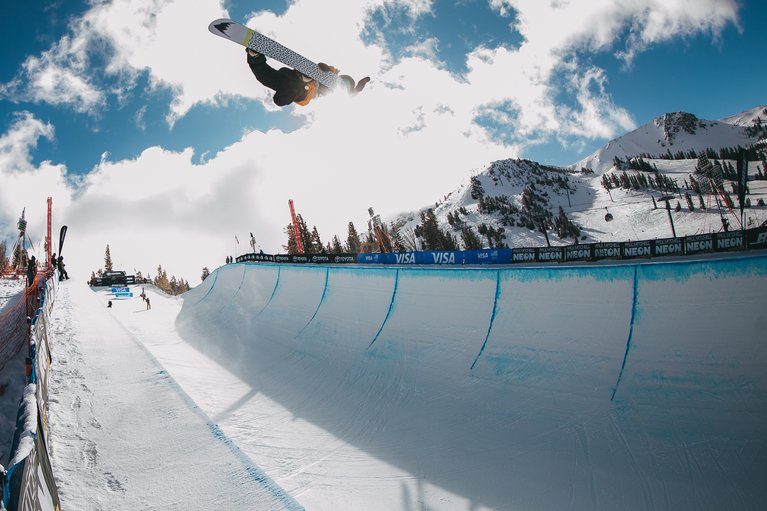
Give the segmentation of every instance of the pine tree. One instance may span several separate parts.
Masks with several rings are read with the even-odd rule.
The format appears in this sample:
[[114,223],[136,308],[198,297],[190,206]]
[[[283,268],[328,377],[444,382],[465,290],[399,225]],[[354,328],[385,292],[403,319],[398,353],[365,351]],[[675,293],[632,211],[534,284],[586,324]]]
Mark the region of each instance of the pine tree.
[[691,197],[689,193],[685,193],[685,198],[687,202],[688,208],[691,212],[695,210],[695,208]]
[[312,249],[311,253],[321,253],[325,250],[316,226],[313,227],[310,237],[310,242]]
[[347,253],[356,254],[361,253],[361,244],[359,236],[357,231],[353,224],[353,222],[349,222],[348,227],[348,233],[347,238],[346,249]]
[[7,244],[4,240],[0,242],[0,273],[3,273],[8,265],[7,250]]
[[297,216],[297,221],[299,228],[299,234],[303,247],[305,254],[310,254],[314,253],[312,241],[311,234],[308,229],[307,225],[302,216],[299,213]]
[[167,275],[166,271],[159,264],[157,270],[157,275],[154,280],[153,284],[160,289],[167,292],[170,290],[170,284]]
[[[417,227],[416,235],[424,239],[424,248],[427,250],[441,250],[445,248],[443,246],[444,238],[443,234],[439,228],[434,210],[430,208],[425,213],[421,213],[422,224]],[[417,231],[420,227],[420,233]]]
[[399,230],[394,223],[392,223],[388,232],[388,235],[392,245],[392,250],[398,252],[402,252],[404,249],[405,243],[402,235]]
[[105,271],[109,272],[113,271],[113,264],[111,256],[109,244],[106,245],[105,254],[105,260],[104,267]]
[[461,234],[464,250],[477,250],[482,249],[482,244],[481,240],[470,225],[465,225],[462,229]]
[[484,195],[484,190],[480,181],[477,176],[472,176],[470,179],[470,195],[473,200],[477,200]]
[[287,254],[297,254],[297,246],[295,236],[294,228],[292,222],[283,230],[287,235],[288,239],[287,244],[283,246]]
[[329,251],[331,253],[335,254],[339,254],[343,253],[343,248],[341,244],[340,240],[337,235],[334,235],[332,241],[332,245]]

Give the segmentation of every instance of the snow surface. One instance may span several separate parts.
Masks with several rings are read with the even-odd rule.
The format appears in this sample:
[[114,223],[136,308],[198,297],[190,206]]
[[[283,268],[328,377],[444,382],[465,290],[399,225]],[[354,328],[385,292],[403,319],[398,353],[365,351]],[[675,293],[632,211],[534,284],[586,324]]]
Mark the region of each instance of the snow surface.
[[334,510],[432,509],[449,510],[522,509],[767,509],[767,437],[767,351],[763,347],[767,316],[762,301],[767,282],[767,254],[723,260],[626,265],[526,268],[377,268],[235,264],[222,267],[182,298],[166,297],[147,286],[153,309],[148,312],[139,298],[116,302],[107,310],[108,293],[70,281],[61,286],[53,316],[50,421],[53,465],[65,509],[273,509],[277,507]]
[[[193,509],[301,509],[298,505],[255,466],[188,397],[142,343],[116,316],[131,317],[153,325],[157,334],[173,322],[173,312],[158,310],[146,311],[140,299],[115,303],[115,309],[106,309],[107,295],[95,294],[84,284],[67,280],[60,285],[52,318],[49,339],[52,355],[49,389],[49,419],[51,459],[63,509],[91,510],[128,509],[184,510]],[[161,302],[160,297],[147,289],[152,301]]]
[[719,120],[724,123],[736,125],[744,127],[751,127],[756,119],[760,119],[764,123],[767,119],[767,106],[762,105],[739,113]]

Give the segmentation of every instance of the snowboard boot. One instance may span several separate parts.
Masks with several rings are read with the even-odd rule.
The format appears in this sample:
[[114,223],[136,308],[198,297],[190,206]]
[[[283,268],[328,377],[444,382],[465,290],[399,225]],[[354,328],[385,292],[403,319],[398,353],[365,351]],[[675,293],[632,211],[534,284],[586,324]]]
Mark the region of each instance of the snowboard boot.
[[358,93],[362,91],[370,80],[370,77],[365,77],[359,81],[354,89],[355,93]]
[[255,58],[257,58],[262,55],[261,54],[255,51],[250,48],[246,48],[246,52],[248,55],[249,56]]
[[339,70],[333,66],[332,66],[321,62],[317,64],[318,68],[324,72],[328,72],[336,74],[340,71]]

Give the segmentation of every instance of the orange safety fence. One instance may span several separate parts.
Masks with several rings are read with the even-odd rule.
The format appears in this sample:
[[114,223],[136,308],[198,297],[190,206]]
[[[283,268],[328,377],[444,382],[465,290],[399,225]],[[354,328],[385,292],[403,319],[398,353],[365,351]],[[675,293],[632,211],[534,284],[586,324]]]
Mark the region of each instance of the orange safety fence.
[[22,290],[18,295],[13,297],[0,312],[0,368],[4,367],[28,342],[29,330],[28,318],[33,315],[39,304],[39,283],[44,278],[44,274],[38,274],[31,285]]

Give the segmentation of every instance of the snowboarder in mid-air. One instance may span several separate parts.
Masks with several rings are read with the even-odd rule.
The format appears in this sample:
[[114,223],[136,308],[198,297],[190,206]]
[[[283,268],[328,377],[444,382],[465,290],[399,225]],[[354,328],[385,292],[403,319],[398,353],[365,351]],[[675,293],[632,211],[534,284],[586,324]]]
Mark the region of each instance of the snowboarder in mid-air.
[[[315,80],[302,74],[296,70],[288,67],[283,67],[278,70],[267,64],[265,56],[247,47],[246,51],[248,65],[258,81],[267,87],[275,91],[273,98],[274,103],[279,106],[284,106],[295,103],[304,107],[315,98],[327,93],[329,89]],[[339,79],[348,89],[350,93],[355,95],[363,90],[366,84],[371,80],[367,76],[355,84],[354,79],[347,75],[339,75]],[[318,67],[325,72],[339,73],[337,68],[319,62]]]

